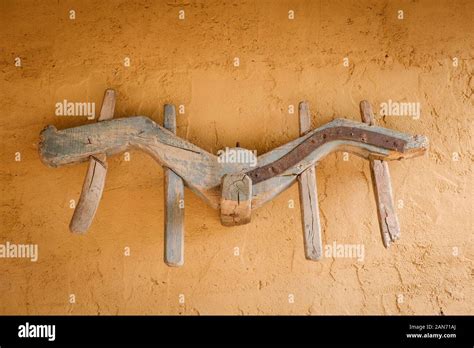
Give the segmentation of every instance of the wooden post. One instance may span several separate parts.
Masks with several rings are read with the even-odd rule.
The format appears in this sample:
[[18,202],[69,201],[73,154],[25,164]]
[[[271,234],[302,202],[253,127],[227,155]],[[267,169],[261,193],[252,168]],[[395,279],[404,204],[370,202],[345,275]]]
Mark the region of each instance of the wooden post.
[[[99,154],[90,157],[89,165],[83,185],[82,191],[69,226],[71,232],[76,233],[86,233],[92,222],[98,207],[104,188],[107,170],[106,154]],[[108,120],[113,118],[116,99],[116,95],[114,89],[106,89],[98,121]]]
[[[184,263],[184,184],[181,178],[169,168],[164,168],[165,186],[164,184],[165,202],[165,262],[170,266],[182,266]],[[176,114],[175,105],[165,104],[164,109],[164,127],[168,130],[176,134]]]
[[246,175],[242,173],[237,173],[235,174],[227,174],[223,176],[220,206],[220,213],[221,223],[225,226],[232,226],[245,224],[250,222],[251,218],[252,185],[251,179]]
[[[392,190],[388,165],[385,161],[370,159],[370,167],[376,201],[380,229],[384,246],[388,248],[392,242],[400,238],[400,228],[398,219],[395,211]],[[369,102],[365,100],[360,102],[360,111],[363,122],[371,126],[375,125],[375,121],[371,106]]]
[[[300,196],[300,202],[302,217],[302,223],[304,240],[305,254],[306,259],[313,260],[319,260],[322,256],[322,243],[318,201],[316,179],[316,173],[315,166],[311,166],[298,176],[298,184]],[[299,105],[299,119],[300,137],[311,130],[311,120],[308,102],[301,102]]]

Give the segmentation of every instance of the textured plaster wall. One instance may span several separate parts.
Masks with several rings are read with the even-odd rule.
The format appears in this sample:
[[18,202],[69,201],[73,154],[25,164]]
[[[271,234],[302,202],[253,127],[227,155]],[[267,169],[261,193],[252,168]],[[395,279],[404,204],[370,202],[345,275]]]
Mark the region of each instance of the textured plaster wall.
[[[0,1],[0,242],[39,244],[39,260],[0,259],[0,314],[474,314],[473,268],[472,127],[473,108],[474,2],[468,1],[114,1]],[[424,157],[390,164],[395,199],[404,205],[397,210],[402,229],[402,239],[387,251],[383,246],[379,232],[368,161],[352,156],[345,162],[341,153],[330,155],[316,168],[324,243],[364,244],[365,260],[329,257],[315,263],[304,259],[297,184],[254,213],[251,224],[232,228],[221,227],[217,213],[186,189],[185,266],[169,269],[163,262],[163,170],[145,154],[132,150],[129,163],[122,156],[110,157],[106,189],[91,230],[84,236],[72,235],[67,229],[73,211],[68,202],[79,197],[87,164],[51,169],[40,163],[37,148],[40,130],[49,123],[61,129],[93,122],[79,117],[55,117],[55,103],[62,100],[95,102],[99,109],[104,90],[110,86],[118,91],[116,117],[145,114],[161,124],[163,103],[185,104],[185,114],[178,117],[178,135],[213,153],[238,141],[242,146],[263,153],[298,136],[297,114],[288,114],[288,105],[307,99],[312,108],[314,128],[338,117],[359,120],[358,102],[367,98],[376,107],[389,100],[421,103],[421,118],[377,116],[379,125],[410,133],[428,135],[432,147]],[[233,57],[240,57],[241,67],[233,67]],[[185,20],[177,20],[180,9],[185,9]],[[76,10],[76,20],[67,17],[70,9]],[[125,56],[131,59],[131,67],[122,66]],[[22,59],[22,67],[14,67],[15,57]],[[288,20],[288,10],[295,11],[295,20]],[[343,57],[349,57],[350,67],[343,67]],[[404,10],[404,20],[396,18],[399,9]],[[21,152],[21,162],[15,162],[15,152]],[[70,293],[76,296],[76,304],[69,303]],[[124,256],[124,247],[130,247],[131,256]],[[453,161],[453,152],[459,153],[459,161]],[[457,57],[460,65],[453,67],[453,58]],[[241,256],[233,256],[237,246]],[[182,293],[186,303],[178,303]]]

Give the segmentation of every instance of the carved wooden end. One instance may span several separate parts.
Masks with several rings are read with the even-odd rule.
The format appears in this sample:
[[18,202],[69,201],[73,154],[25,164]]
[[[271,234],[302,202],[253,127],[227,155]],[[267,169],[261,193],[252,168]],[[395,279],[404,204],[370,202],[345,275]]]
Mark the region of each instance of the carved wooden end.
[[226,226],[232,226],[245,224],[250,222],[251,218],[252,183],[251,179],[247,175],[238,173],[240,174],[230,174],[224,175],[222,183],[222,191],[220,205],[220,216],[222,224]]

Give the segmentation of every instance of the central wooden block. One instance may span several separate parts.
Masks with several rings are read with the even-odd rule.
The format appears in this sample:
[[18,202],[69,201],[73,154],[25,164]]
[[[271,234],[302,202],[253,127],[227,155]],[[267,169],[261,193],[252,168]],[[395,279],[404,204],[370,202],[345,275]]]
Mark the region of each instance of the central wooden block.
[[227,174],[223,176],[220,206],[220,213],[221,223],[225,226],[232,226],[245,224],[250,222],[251,218],[252,183],[252,180],[246,175],[241,173],[239,174]]

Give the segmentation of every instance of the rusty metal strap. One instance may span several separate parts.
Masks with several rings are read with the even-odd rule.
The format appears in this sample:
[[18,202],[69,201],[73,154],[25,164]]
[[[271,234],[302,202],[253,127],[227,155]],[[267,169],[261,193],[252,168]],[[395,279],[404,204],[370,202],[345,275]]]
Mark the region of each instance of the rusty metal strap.
[[347,126],[339,126],[333,128],[321,130],[309,137],[288,153],[277,160],[264,166],[252,170],[246,173],[251,179],[253,184],[261,182],[283,173],[290,168],[300,162],[309,155],[316,149],[322,145],[331,141],[339,140],[343,140],[360,142],[379,147],[400,152],[404,152],[406,141],[387,135],[368,130],[363,130]]

